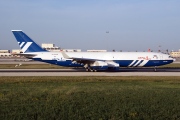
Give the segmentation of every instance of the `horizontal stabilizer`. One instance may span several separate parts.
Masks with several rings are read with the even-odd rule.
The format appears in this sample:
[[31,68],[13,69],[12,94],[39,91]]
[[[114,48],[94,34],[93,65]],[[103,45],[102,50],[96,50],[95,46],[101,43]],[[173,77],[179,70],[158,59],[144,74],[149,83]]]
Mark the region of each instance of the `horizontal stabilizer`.
[[18,54],[14,53],[16,54],[13,53],[12,55],[22,56],[28,58],[33,58],[33,57],[37,55],[35,54],[26,54],[20,53]]

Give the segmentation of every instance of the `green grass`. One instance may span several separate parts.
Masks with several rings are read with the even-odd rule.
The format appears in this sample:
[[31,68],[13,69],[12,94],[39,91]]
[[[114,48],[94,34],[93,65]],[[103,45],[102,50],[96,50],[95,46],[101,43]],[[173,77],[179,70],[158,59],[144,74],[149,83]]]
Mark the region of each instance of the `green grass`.
[[79,120],[91,119],[100,120],[109,119],[114,120],[125,119],[123,120],[131,119],[136,120],[143,119],[147,120],[148,119],[165,120],[163,119],[176,120],[180,119],[180,77],[0,77],[0,117],[2,120],[7,119],[51,119],[74,120],[81,119]]

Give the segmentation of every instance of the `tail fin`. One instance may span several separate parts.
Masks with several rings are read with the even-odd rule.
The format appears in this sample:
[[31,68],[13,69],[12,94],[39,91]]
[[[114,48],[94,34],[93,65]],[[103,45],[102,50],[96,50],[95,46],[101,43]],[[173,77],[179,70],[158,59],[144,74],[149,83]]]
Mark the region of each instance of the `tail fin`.
[[37,44],[23,32],[21,31],[23,30],[12,30],[13,33],[19,45],[23,52],[23,53],[32,52],[39,52],[46,51],[46,50],[42,48]]

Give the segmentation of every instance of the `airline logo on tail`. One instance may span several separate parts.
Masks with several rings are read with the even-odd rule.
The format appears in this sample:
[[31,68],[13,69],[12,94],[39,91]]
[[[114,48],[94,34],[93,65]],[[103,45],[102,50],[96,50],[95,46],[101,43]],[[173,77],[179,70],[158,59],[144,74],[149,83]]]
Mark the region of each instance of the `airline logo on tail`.
[[27,49],[31,46],[32,42],[18,42],[19,45],[23,52],[23,53],[26,52]]
[[42,48],[29,37],[24,33],[23,34],[22,30],[12,30],[13,33],[19,45],[22,50],[23,53],[30,52],[43,52],[41,51],[46,52],[44,51],[48,52],[46,50]]

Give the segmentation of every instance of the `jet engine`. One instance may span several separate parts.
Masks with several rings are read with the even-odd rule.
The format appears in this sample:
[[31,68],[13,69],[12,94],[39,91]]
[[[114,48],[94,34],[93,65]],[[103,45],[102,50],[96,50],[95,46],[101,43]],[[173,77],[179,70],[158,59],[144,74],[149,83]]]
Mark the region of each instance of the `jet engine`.
[[119,64],[114,62],[115,61],[95,61],[89,64],[87,64],[83,67],[85,67],[87,71],[92,71],[96,72],[98,70],[119,70]]

